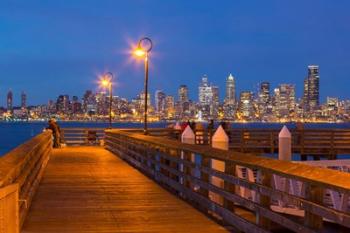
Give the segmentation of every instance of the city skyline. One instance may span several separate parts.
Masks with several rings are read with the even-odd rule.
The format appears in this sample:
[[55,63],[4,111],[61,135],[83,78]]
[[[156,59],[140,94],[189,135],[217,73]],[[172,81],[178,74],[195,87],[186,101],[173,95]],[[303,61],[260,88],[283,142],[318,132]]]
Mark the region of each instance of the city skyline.
[[[216,85],[218,80],[212,79],[206,74],[203,74],[198,80],[197,87],[191,90],[189,88],[187,83],[179,84],[174,87],[173,91],[167,90],[162,88],[151,90],[151,103],[157,105],[155,96],[158,91],[162,91],[168,95],[174,96],[177,101],[179,97],[180,102],[188,101],[189,100],[197,102],[201,102],[200,92],[202,91],[197,88],[203,83],[203,77],[207,82],[206,86],[210,87],[214,87],[218,89],[218,101],[225,104],[227,95],[232,95],[228,97],[233,99],[233,103],[238,101],[240,93],[248,91],[259,95],[259,90],[264,83],[268,83],[271,93],[273,92],[273,89],[281,85],[288,84],[294,85],[296,100],[301,100],[305,98],[305,81],[308,80],[310,73],[310,67],[317,67],[317,72],[319,71],[319,66],[314,64],[306,66],[309,67],[308,71],[304,70],[305,78],[300,80],[301,83],[292,83],[282,82],[274,85],[268,80],[261,80],[250,88],[240,87],[236,82],[240,80],[230,72],[223,80],[225,82],[223,86]],[[27,94],[27,90],[14,90],[10,88],[4,95],[3,101],[5,104],[0,106],[6,108],[7,102],[6,97],[10,91],[13,96],[13,105],[14,107],[23,105],[23,94]],[[321,92],[323,91],[318,91],[317,96],[317,102],[313,105],[318,105],[322,102],[326,101],[328,97],[336,98],[346,100],[350,98],[342,98],[336,95],[332,96]],[[56,96],[53,96],[41,103],[36,104],[29,101],[29,105],[38,105],[47,104],[49,100],[53,100],[59,95],[78,96],[82,96],[82,93],[69,93],[62,91]],[[94,93],[105,92],[109,91],[103,87],[98,83],[98,76],[95,80],[94,88],[86,89],[93,91]],[[138,90],[135,95],[130,97],[126,96],[121,96],[116,89],[114,86],[112,95],[131,100],[143,91],[142,89]],[[234,94],[230,94],[228,89],[227,82],[232,77],[230,88],[234,90]],[[317,73],[318,76],[318,90],[321,90],[322,85],[319,84],[320,75]],[[180,93],[181,88],[185,88],[185,94]],[[180,95],[185,95],[184,97],[180,97]]]
[[[95,89],[97,75],[109,71],[116,74],[117,84],[115,90],[119,95],[131,98],[143,89],[143,71],[141,63],[135,64],[131,62],[129,51],[132,43],[135,44],[142,35],[150,36],[155,44],[151,54],[149,87],[153,94],[158,89],[163,89],[175,95],[178,84],[186,83],[190,91],[190,98],[194,100],[198,81],[204,73],[218,86],[223,87],[227,74],[232,73],[237,79],[237,92],[254,89],[259,80],[268,80],[272,86],[277,86],[281,83],[296,83],[298,96],[302,95],[301,84],[305,77],[304,68],[310,64],[318,64],[321,68],[322,80],[320,92],[322,102],[329,96],[338,96],[343,99],[349,97],[347,88],[350,84],[348,68],[350,64],[349,49],[350,32],[348,24],[349,16],[346,9],[350,8],[350,3],[345,1],[330,2],[326,1],[292,1],[288,2],[270,1],[261,2],[223,1],[219,5],[205,0],[200,5],[189,2],[166,3],[159,1],[116,3],[110,0],[101,5],[96,1],[77,1],[67,4],[52,2],[44,3],[34,2],[21,4],[4,0],[0,9],[1,22],[0,29],[5,36],[0,38],[0,95],[5,95],[10,88],[17,92],[25,90],[33,104],[40,104],[62,92],[71,93],[81,93],[88,89]],[[2,97],[0,105],[6,105]],[[105,12],[98,15],[94,12]],[[221,91],[220,99],[224,98]]]

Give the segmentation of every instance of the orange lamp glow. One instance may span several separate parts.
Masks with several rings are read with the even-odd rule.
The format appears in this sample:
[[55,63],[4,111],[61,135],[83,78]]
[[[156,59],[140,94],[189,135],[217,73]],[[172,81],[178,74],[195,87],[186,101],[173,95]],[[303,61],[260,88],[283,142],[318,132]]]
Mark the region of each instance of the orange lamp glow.
[[106,79],[102,79],[101,81],[101,85],[104,87],[108,87],[110,83],[110,81]]
[[134,50],[134,55],[138,56],[136,57],[142,57],[146,55],[144,54],[146,54],[144,50],[140,48],[136,48],[138,49]]

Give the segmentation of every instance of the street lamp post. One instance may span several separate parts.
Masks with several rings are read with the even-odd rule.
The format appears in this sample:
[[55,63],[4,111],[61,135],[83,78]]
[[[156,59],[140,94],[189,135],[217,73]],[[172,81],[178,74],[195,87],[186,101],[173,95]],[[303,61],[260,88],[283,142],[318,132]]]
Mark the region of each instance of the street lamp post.
[[109,72],[108,72],[106,73],[105,73],[102,81],[102,85],[105,87],[108,87],[109,91],[109,123],[109,128],[113,129],[112,128],[112,103],[113,99],[112,92],[112,87],[113,73]]
[[144,89],[145,98],[144,105],[144,134],[147,135],[148,133],[148,72],[149,68],[148,67],[149,53],[152,49],[153,45],[151,39],[147,37],[144,37],[139,40],[137,48],[134,52],[136,56],[140,57],[144,57],[145,66],[145,70]]

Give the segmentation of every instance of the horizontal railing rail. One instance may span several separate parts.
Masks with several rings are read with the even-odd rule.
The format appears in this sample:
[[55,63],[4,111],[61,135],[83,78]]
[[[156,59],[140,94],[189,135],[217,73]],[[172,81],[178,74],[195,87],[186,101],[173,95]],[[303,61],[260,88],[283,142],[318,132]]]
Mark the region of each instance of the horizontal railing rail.
[[[291,162],[275,160],[237,152],[219,150],[204,146],[184,144],[177,141],[161,137],[148,136],[138,133],[119,130],[108,130],[106,134],[106,148],[115,153],[151,177],[174,191],[181,197],[208,213],[214,213],[216,217],[245,232],[266,232],[276,227],[285,228],[297,232],[318,232],[323,226],[324,221],[329,221],[342,227],[350,228],[349,196],[350,192],[350,174],[322,168]],[[324,202],[325,196],[329,189],[341,199],[341,206],[331,206]],[[299,214],[301,219],[288,217],[290,212],[284,212],[285,209],[292,210]],[[298,190],[291,189],[296,186]]]
[[105,128],[61,128],[61,142],[62,142],[68,145],[100,145],[102,141],[103,142],[105,134],[105,132],[104,134]]
[[[292,135],[292,149],[293,153],[300,154],[302,159],[306,159],[306,155],[314,156],[315,159],[319,159],[319,156],[325,156],[331,159],[335,159],[337,155],[346,154],[346,155],[350,154],[350,129],[291,129],[290,131]],[[281,129],[246,129],[230,128],[225,130],[229,138],[229,149],[242,152],[261,153],[274,153],[278,152],[278,136]],[[211,144],[211,139],[215,130],[199,129],[194,129],[195,137],[195,143],[207,145]],[[181,131],[175,129],[173,134],[168,129],[164,132],[170,137],[173,135],[180,135]],[[181,137],[177,136],[172,138],[178,139]],[[158,129],[160,135],[161,129]]]
[[[11,187],[18,187],[17,193],[19,198],[15,198],[16,195],[14,191],[11,200],[14,202],[6,204],[8,209],[15,209],[18,204],[18,213],[15,214],[18,216],[19,228],[23,223],[25,218],[33,197],[38,187],[52,150],[52,135],[50,131],[45,131],[37,136],[14,149],[0,158],[0,192],[7,190]],[[7,218],[1,214],[5,212],[0,212],[0,220],[1,219]],[[15,223],[15,218],[9,221]],[[14,200],[19,200],[19,204]]]

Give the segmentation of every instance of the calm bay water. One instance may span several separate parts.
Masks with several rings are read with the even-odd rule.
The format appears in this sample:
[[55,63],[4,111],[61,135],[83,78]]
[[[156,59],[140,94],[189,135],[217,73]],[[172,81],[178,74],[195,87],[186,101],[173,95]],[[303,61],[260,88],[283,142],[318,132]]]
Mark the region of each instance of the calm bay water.
[[[46,122],[0,122],[0,156],[3,155],[36,135],[42,132],[44,128],[48,125]],[[109,123],[95,122],[59,122],[60,128],[105,128],[109,127]],[[143,123],[114,123],[112,127],[121,128],[139,128],[143,127]],[[150,123],[148,127],[165,127],[166,123],[159,122],[161,123]]]
[[[4,122],[0,122],[0,156],[4,154],[26,141],[43,131],[43,129],[47,126],[47,122],[31,122],[33,123],[19,122],[12,123]],[[86,122],[59,122],[59,125],[63,128],[71,127],[78,128],[90,128],[97,127],[101,128],[108,127],[108,123]],[[240,128],[274,128],[279,129],[285,124],[275,123],[234,123],[231,127]],[[317,123],[313,124],[305,124],[305,128],[350,128],[350,123],[341,123],[337,124],[329,123]],[[143,127],[143,123],[114,123],[112,127],[121,128],[139,128]],[[153,123],[149,124],[149,127],[156,127],[158,128],[167,126],[165,122],[161,122],[157,123]],[[289,123],[285,125],[287,125],[289,129],[295,128],[295,124]]]

